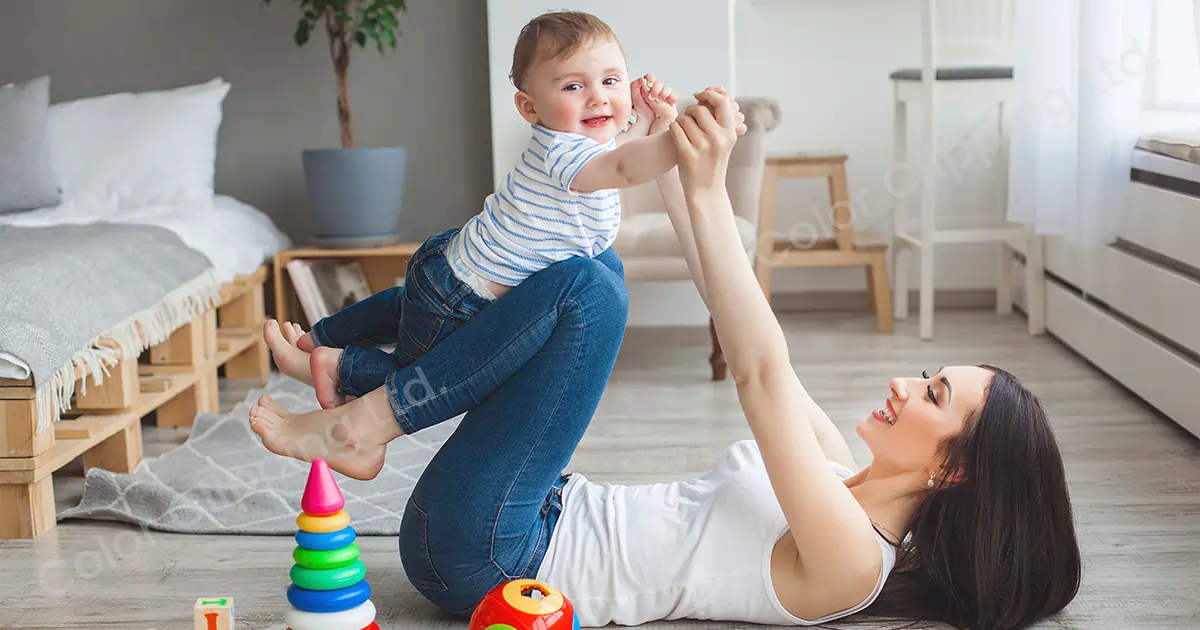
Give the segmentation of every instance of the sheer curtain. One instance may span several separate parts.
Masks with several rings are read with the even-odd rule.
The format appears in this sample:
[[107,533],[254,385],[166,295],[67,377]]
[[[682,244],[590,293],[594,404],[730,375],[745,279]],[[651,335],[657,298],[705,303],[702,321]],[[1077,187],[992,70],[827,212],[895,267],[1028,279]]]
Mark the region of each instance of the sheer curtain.
[[1153,0],[1016,0],[1014,22],[1016,34],[1015,90],[1010,158],[1008,219],[1033,225],[1038,234],[1061,236],[1074,245],[1095,246],[1109,241],[1122,213],[1129,176],[1130,153],[1138,137],[1138,120],[1146,74],[1152,57],[1149,39]]

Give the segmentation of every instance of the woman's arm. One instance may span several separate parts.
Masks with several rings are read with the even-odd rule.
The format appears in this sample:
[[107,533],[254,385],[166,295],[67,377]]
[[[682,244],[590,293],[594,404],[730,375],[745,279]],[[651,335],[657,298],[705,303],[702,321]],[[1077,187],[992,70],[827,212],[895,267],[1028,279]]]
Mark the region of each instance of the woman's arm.
[[814,598],[834,590],[841,593],[863,586],[869,592],[878,574],[880,553],[871,524],[861,506],[830,468],[812,422],[823,415],[797,378],[790,362],[785,337],[745,257],[724,183],[727,157],[735,138],[727,99],[706,93],[703,102],[712,106],[717,117],[705,107],[693,108],[671,129],[679,148],[681,177],[713,319],[744,411],[799,552],[799,570],[804,582],[811,585]]
[[[703,301],[711,311],[713,307],[710,300],[689,214],[688,203],[682,185],[678,168],[674,168],[656,180],[670,221],[678,238],[691,276]],[[845,439],[825,412],[814,403],[806,415],[809,419],[826,458],[857,472],[859,468]],[[728,203],[728,195],[723,194],[718,197]],[[730,367],[736,377],[738,371],[731,363]],[[732,209],[725,213],[732,219]],[[736,233],[736,223],[731,229]],[[722,341],[723,349],[726,342]],[[741,247],[739,238],[739,252]]]

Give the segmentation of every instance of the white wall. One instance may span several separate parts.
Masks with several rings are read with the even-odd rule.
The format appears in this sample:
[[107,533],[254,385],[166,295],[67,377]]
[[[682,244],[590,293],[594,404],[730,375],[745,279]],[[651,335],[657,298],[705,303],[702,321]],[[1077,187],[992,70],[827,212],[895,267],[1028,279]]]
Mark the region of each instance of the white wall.
[[[893,135],[892,85],[887,75],[899,67],[920,65],[919,4],[913,0],[740,0],[736,17],[738,86],[743,95],[771,95],[781,101],[783,123],[769,138],[769,151],[839,150],[849,154],[848,171],[856,228],[892,234],[892,216],[887,184],[892,167]],[[985,106],[945,110],[938,132],[943,153],[962,142],[975,147],[973,159],[964,150],[952,152],[962,178],[961,185],[948,175],[940,186],[939,215],[951,220],[990,212],[1003,216],[998,206],[1003,182],[1003,171],[985,166],[983,152],[995,147],[996,114]],[[942,288],[994,288],[999,254],[995,245],[944,245],[937,248],[935,286]],[[828,194],[822,181],[788,182],[781,186],[775,230],[785,233],[795,224],[815,223],[830,235]],[[774,292],[806,291],[865,290],[865,274],[859,269],[776,269],[772,275]],[[919,146],[919,122],[912,111],[909,124],[913,146]],[[918,279],[914,255],[909,286],[915,288]],[[919,213],[919,196],[910,200],[910,216]],[[895,181],[904,192],[913,190],[902,176]],[[971,136],[963,135],[973,126],[979,130]]]

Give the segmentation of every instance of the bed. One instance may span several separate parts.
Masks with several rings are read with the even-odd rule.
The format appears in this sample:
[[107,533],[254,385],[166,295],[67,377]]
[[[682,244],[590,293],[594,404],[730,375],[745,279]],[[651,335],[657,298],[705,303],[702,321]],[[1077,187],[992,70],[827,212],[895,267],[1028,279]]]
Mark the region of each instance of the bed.
[[1047,293],[1046,312],[1048,330],[1100,369],[1191,433],[1200,437],[1200,415],[1195,413],[1194,392],[1200,391],[1200,129],[1155,132],[1141,137],[1133,150],[1128,205],[1113,243],[1083,252],[1054,239],[1046,244]]
[[[179,236],[183,243],[203,254],[213,266],[216,282],[224,286],[239,277],[252,274],[277,252],[290,246],[290,241],[261,210],[231,196],[215,195],[210,203],[176,204],[154,204],[118,212],[96,207],[81,211],[76,207],[68,213],[57,207],[42,209],[19,215],[0,215],[0,225],[41,226],[80,224],[85,225],[98,221],[160,226]],[[0,378],[23,379],[30,377],[29,366],[18,358],[0,351]]]
[[221,79],[162,91],[106,94],[49,104],[49,76],[0,87],[0,182],[0,428],[0,539],[37,537],[55,524],[52,474],[80,456],[84,467],[130,472],[142,458],[140,420],[153,412],[158,426],[190,426],[198,413],[218,410],[218,375],[266,380],[271,366],[261,331],[268,260],[291,243],[262,211],[239,199],[215,192],[214,175],[224,100],[232,86]]

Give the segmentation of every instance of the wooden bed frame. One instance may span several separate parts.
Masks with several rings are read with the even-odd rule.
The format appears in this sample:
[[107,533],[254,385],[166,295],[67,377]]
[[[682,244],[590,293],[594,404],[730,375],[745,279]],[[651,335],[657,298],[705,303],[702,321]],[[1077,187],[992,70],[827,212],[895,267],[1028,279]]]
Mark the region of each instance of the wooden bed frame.
[[85,393],[76,393],[72,406],[52,428],[35,435],[36,409],[32,380],[0,379],[0,539],[37,538],[56,524],[52,473],[81,456],[85,470],[96,467],[116,472],[131,472],[142,459],[141,419],[154,412],[157,425],[169,427],[190,426],[199,412],[218,412],[218,374],[223,366],[225,378],[253,378],[265,383],[270,371],[270,355],[260,331],[266,317],[264,285],[269,273],[264,265],[250,275],[242,276],[222,287],[219,306],[176,331],[166,342],[145,350],[137,360],[127,360],[113,367],[101,386],[88,379]]

